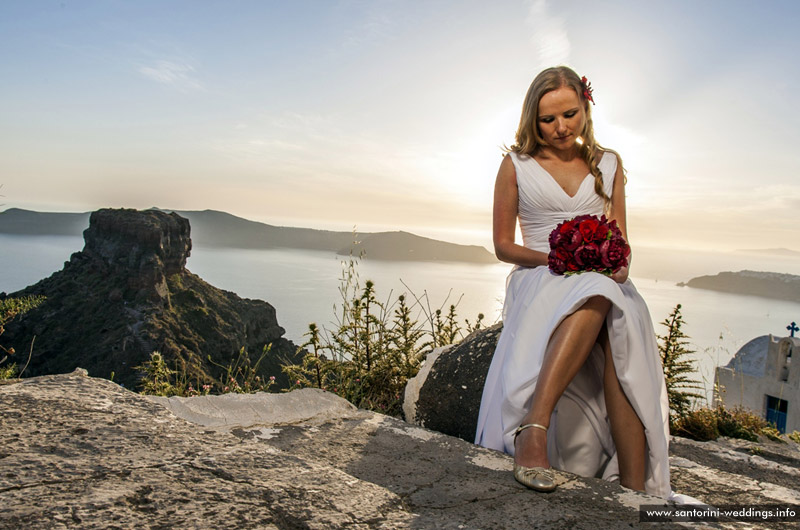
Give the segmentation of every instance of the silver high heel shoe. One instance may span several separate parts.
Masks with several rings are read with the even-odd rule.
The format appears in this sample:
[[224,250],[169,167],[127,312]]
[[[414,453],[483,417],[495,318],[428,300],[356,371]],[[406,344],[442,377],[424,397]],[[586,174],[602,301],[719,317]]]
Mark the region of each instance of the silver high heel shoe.
[[[516,481],[536,491],[543,492],[553,492],[556,488],[556,484],[549,470],[541,467],[527,467],[514,463],[513,475]],[[519,433],[528,428],[532,427],[540,429],[546,432],[548,428],[540,424],[532,423],[519,426],[514,433],[514,443]]]

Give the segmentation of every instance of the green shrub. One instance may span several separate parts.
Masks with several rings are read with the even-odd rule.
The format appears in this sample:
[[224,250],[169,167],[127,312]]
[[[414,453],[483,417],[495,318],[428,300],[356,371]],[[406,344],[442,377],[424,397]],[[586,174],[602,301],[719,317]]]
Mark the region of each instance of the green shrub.
[[[0,299],[0,336],[4,333],[6,324],[7,324],[16,317],[30,311],[44,302],[45,296],[26,296],[19,298],[10,298]],[[24,373],[27,363],[20,372],[16,362],[8,362],[10,357],[16,354],[15,348],[0,345],[0,379],[8,379],[20,376]],[[28,359],[29,361],[32,354],[33,346],[32,341],[29,352]]]
[[682,306],[678,303],[667,319],[661,323],[668,329],[666,335],[658,336],[660,352],[667,390],[670,409],[670,425],[683,418],[688,414],[693,400],[703,399],[701,395],[693,391],[701,388],[698,382],[688,376],[696,372],[693,360],[686,357],[695,352],[689,348],[688,338],[681,330],[684,323],[680,310]]

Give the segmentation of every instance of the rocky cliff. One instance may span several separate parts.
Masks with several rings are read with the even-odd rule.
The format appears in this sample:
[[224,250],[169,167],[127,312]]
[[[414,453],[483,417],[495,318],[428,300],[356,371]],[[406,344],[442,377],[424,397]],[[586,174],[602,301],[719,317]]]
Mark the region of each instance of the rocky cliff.
[[206,382],[223,376],[222,367],[236,360],[240,348],[245,347],[255,360],[270,343],[271,350],[259,367],[262,376],[274,375],[287,384],[280,371],[280,357],[294,358],[296,347],[282,336],[285,331],[278,325],[275,309],[264,301],[243,299],[234,294],[211,286],[184,268],[192,246],[189,222],[178,215],[155,211],[117,210],[105,209],[92,213],[89,228],[84,232],[85,248],[74,254],[61,271],[11,296],[35,294],[48,297],[41,306],[8,325],[3,341],[20,352],[28,352],[32,344],[32,355],[25,376],[69,372],[79,366],[87,367],[91,375],[108,378],[113,374],[115,380],[133,389],[141,376],[134,368],[148,359],[151,352],[157,350],[163,354],[169,366],[185,370],[191,382]]

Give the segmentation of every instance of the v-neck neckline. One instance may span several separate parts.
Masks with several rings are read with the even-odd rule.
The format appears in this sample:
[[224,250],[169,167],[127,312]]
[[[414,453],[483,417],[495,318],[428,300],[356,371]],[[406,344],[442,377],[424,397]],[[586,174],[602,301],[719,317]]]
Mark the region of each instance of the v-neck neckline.
[[532,155],[531,158],[537,165],[549,178],[553,183],[565,196],[571,200],[575,199],[582,189],[588,177],[592,176],[591,171],[586,175],[581,182],[574,195],[570,195],[559,183],[547,169],[542,166]]

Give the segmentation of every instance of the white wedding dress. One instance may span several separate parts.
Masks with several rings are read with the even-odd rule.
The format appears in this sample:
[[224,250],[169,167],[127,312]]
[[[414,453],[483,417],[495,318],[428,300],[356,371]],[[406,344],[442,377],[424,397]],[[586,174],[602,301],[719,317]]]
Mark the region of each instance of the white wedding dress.
[[[554,275],[545,265],[533,268],[515,267],[508,278],[503,316],[504,325],[485,383],[477,427],[475,444],[514,454],[513,433],[528,411],[550,336],[561,321],[593,296],[601,295],[613,303],[606,321],[615,368],[622,388],[644,426],[647,445],[646,492],[664,498],[670,497],[668,449],[668,402],[662,367],[649,311],[630,279],[621,285],[601,274],[589,272],[570,276]],[[549,461],[554,468],[585,476],[615,479],[618,474],[616,454],[610,430],[603,394],[604,355],[598,344],[558,403],[552,416],[547,440]],[[524,247],[549,253],[548,235],[561,221],[583,214],[602,215],[604,203],[594,190],[594,177],[588,174],[575,196],[571,198],[531,156],[512,154],[519,192],[519,218]],[[599,163],[606,194],[611,197],[617,162],[615,154],[606,152]]]

